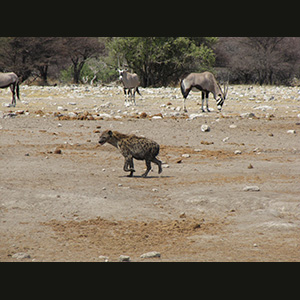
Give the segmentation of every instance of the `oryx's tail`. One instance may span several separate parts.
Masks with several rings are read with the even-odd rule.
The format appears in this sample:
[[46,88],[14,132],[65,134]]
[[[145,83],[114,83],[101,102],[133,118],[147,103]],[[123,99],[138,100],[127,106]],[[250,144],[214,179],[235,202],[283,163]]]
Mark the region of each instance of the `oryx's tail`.
[[139,95],[142,96],[137,86],[136,90]]
[[189,93],[189,90],[186,90],[186,88],[184,84],[184,79],[182,79],[180,85],[182,94],[184,98],[188,98],[187,97]]
[[18,100],[20,100],[19,89],[19,82],[17,82],[16,85],[16,91]]

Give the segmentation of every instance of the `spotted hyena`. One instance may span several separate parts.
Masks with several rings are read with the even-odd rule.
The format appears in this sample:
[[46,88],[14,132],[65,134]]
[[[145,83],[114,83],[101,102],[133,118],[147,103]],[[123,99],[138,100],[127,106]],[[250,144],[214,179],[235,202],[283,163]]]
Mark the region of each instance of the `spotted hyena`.
[[158,173],[160,174],[162,171],[162,162],[155,157],[159,154],[160,147],[157,143],[149,139],[143,137],[139,137],[134,135],[127,135],[120,133],[116,131],[106,130],[101,134],[99,142],[102,145],[108,143],[119,149],[121,153],[125,158],[124,171],[130,173],[127,177],[132,177],[135,171],[134,169],[133,158],[139,160],[145,160],[147,168],[146,172],[141,176],[144,178],[146,177],[151,169],[151,162],[152,162],[158,165]]

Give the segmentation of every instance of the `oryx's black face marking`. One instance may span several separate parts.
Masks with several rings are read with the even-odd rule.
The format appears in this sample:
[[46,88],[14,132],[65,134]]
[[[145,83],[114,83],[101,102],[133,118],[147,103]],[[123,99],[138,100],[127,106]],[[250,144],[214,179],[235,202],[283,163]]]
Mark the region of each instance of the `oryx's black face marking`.
[[220,94],[219,93],[219,98],[217,100],[217,107],[220,112],[222,109],[223,103],[224,105],[225,98],[226,97],[224,97]]

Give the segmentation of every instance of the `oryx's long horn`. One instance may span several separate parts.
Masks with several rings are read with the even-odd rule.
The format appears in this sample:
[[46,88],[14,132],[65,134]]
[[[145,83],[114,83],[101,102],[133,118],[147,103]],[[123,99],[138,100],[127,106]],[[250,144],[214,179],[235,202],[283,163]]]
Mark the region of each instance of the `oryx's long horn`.
[[226,98],[228,93],[229,85],[229,81],[225,82],[224,83],[224,97]]

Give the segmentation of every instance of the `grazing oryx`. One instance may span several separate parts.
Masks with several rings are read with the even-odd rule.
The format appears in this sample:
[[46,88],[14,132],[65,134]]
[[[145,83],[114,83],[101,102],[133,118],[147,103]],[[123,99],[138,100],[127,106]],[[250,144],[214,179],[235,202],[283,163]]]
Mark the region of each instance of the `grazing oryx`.
[[221,111],[223,105],[227,95],[228,91],[228,84],[227,87],[224,84],[224,93],[216,80],[213,74],[209,72],[205,72],[203,73],[191,73],[181,81],[181,91],[184,98],[183,108],[186,113],[187,111],[185,104],[186,99],[188,95],[191,90],[196,91],[202,91],[202,112],[205,112],[203,107],[204,103],[204,98],[206,98],[206,107],[208,112],[210,112],[208,105],[208,101],[209,93],[212,93],[217,103],[218,110]]
[[[124,87],[125,101],[125,106],[127,100],[127,105],[129,105],[129,100],[128,98],[130,93],[131,95],[131,102],[135,104],[133,105],[136,105],[135,98],[135,93],[138,92],[138,93],[141,97],[140,91],[139,93],[138,86],[140,85],[140,81],[138,75],[134,73],[133,75],[125,70],[118,70],[120,75],[119,78],[122,82]],[[128,90],[128,92],[125,91]],[[133,93],[132,91],[133,89]]]
[[17,75],[15,73],[11,72],[12,73],[0,73],[0,88],[5,88],[10,87],[12,94],[12,101],[11,105],[15,107],[16,105],[16,100],[15,95],[17,92],[17,97],[20,101],[19,94],[19,79]]

